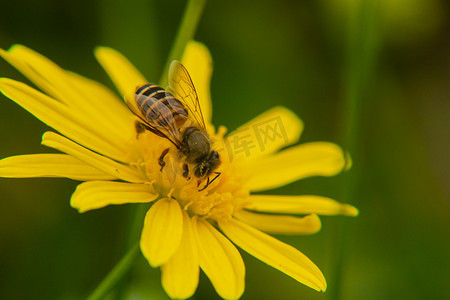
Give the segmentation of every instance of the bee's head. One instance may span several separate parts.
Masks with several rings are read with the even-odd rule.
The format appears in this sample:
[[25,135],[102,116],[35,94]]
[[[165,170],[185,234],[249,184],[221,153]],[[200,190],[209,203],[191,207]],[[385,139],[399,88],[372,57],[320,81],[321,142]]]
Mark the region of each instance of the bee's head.
[[207,177],[220,165],[220,161],[219,154],[217,151],[211,151],[206,160],[200,163],[195,166],[193,172],[194,172],[194,176],[198,178],[203,178]]

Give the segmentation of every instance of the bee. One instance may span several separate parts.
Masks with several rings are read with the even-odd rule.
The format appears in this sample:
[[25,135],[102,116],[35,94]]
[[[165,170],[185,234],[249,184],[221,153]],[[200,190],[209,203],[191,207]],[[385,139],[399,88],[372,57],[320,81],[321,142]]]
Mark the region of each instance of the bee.
[[[130,109],[139,119],[136,123],[136,130],[138,135],[146,130],[169,140],[177,149],[184,160],[183,169],[183,176],[189,180],[189,165],[193,166],[193,174],[198,180],[198,186],[207,177],[206,185],[200,191],[208,187],[221,173],[215,171],[221,163],[219,153],[212,149],[212,144],[207,132],[196,90],[189,74],[185,67],[179,61],[173,61],[170,66],[169,73],[169,86],[165,89],[155,84],[145,84],[137,87],[132,98],[126,97],[126,103]],[[169,151],[169,147],[162,152],[158,160],[162,172],[165,165],[164,159]],[[217,174],[211,181],[210,178],[213,173]]]

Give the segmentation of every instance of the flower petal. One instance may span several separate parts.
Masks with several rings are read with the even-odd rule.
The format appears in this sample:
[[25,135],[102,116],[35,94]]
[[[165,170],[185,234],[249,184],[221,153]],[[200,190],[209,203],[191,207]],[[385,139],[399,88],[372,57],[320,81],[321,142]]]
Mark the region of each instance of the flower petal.
[[185,299],[190,297],[195,293],[199,280],[199,267],[197,246],[193,232],[192,223],[190,217],[183,210],[183,234],[180,245],[174,255],[169,260],[169,261],[161,266],[162,278],[162,285],[169,296],[173,299]]
[[213,226],[203,219],[199,219],[193,218],[194,230],[198,244],[199,258],[200,266],[210,280],[219,295],[225,299],[238,299],[243,293],[245,286],[245,267],[242,258],[237,250],[229,240],[216,230]]
[[212,117],[212,105],[210,91],[210,84],[213,67],[212,57],[208,49],[204,44],[194,41],[190,41],[186,47],[182,62],[187,69],[190,75],[196,89],[205,123],[211,123]]
[[38,72],[38,70],[34,70],[27,62],[13,54],[13,50],[16,48],[24,47],[20,45],[14,45],[8,52],[0,48],[0,56],[13,66],[43,90],[47,92],[48,94],[53,95],[59,95],[56,89],[51,82],[44,79]]
[[135,118],[124,102],[124,101],[120,99],[110,90],[98,82],[86,78],[75,73],[67,72],[68,77],[70,78],[71,82],[77,90],[83,91],[83,97],[87,103],[83,107],[89,107],[98,114],[95,115],[96,120],[101,119],[104,121],[105,130],[112,131],[116,135],[120,135],[124,140],[135,136]]
[[273,234],[313,234],[319,231],[321,227],[321,223],[319,217],[315,214],[308,215],[303,217],[299,217],[280,215],[270,215],[250,212],[242,210],[235,213],[234,216],[245,223],[262,231]]
[[262,261],[288,275],[300,282],[318,291],[324,291],[326,288],[326,281],[318,267],[302,253],[293,247],[278,240],[236,219],[233,219],[226,222],[219,222],[219,226],[226,235],[236,244],[241,248]]
[[86,119],[96,120],[97,127],[102,126],[103,131],[113,132],[115,136],[131,133],[123,130],[130,128],[129,124],[125,128],[123,122],[131,123],[130,114],[124,115],[127,110],[125,106],[111,91],[98,93],[107,89],[98,83],[93,84],[87,79],[73,73],[64,70],[50,60],[36,52],[22,45],[15,45],[7,52],[0,49],[0,54],[9,62],[26,76],[45,92],[69,106],[71,110],[81,115]]
[[33,154],[29,155],[22,155],[5,158],[0,161],[0,177],[19,178],[42,177],[66,177],[71,179],[84,181],[93,180],[112,180],[116,178],[101,171],[85,163],[80,160],[69,155],[61,154]]
[[132,203],[146,203],[155,200],[158,196],[150,186],[143,184],[136,184],[111,181],[90,181],[79,184],[76,189],[71,198],[71,206],[77,209],[81,213],[91,210],[101,208],[110,205],[114,205]]
[[138,85],[144,84],[148,82],[140,72],[132,65],[130,61],[121,54],[115,50],[111,48],[105,47],[97,47],[95,50],[95,55],[97,59],[102,66],[105,70],[120,92],[123,96],[128,95],[133,93]]
[[357,216],[359,212],[354,206],[347,204],[340,203],[332,199],[325,197],[310,195],[299,196],[265,195],[252,195],[247,199],[248,203],[245,208],[252,210],[263,212],[296,214],[308,214],[313,213],[321,215],[338,215]]
[[279,106],[269,110],[250,121],[229,134],[224,138],[228,156],[232,159],[241,159],[246,162],[251,162],[258,158],[275,152],[283,147],[297,142],[303,129],[303,123],[293,112],[286,108]]
[[96,122],[88,118],[86,119],[84,115],[77,114],[64,104],[41,93],[23,83],[6,78],[0,78],[0,89],[4,95],[23,107],[43,122],[57,130],[66,136],[95,151],[103,154],[120,161],[126,160],[128,155],[127,143],[111,137],[111,134],[96,126]]
[[66,103],[70,102],[69,98],[77,94],[69,84],[66,79],[64,70],[48,59],[34,51],[22,45],[14,45],[7,52],[3,50],[0,51],[0,55],[12,65],[20,71],[40,88],[53,97],[63,100],[68,100]]
[[261,191],[280,187],[306,177],[317,176],[331,176],[335,175],[341,171],[345,165],[345,159],[341,148],[332,143],[324,142],[312,142],[292,147],[281,152],[261,159],[245,166],[244,172],[249,178],[247,184],[251,191]]
[[177,250],[180,244],[183,232],[183,217],[181,209],[177,201],[173,199],[164,198],[157,201],[150,209],[145,217],[144,226],[140,242],[140,246],[143,254],[146,258],[152,267],[157,267],[168,262]]
[[95,153],[79,145],[64,137],[53,132],[46,132],[42,138],[42,144],[61,151],[75,157],[84,162],[118,179],[121,179],[130,182],[140,183],[145,181],[144,176],[135,169],[127,165],[122,164],[104,156]]

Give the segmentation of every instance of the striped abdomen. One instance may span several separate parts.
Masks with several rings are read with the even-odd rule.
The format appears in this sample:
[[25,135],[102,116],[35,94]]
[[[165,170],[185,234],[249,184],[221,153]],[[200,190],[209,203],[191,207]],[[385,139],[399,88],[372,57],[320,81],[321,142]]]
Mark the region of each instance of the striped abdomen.
[[188,117],[188,112],[184,105],[170,93],[157,85],[147,84],[138,88],[135,93],[135,98],[137,106],[149,123],[155,126],[164,128],[171,127],[175,124],[179,128],[185,123]]

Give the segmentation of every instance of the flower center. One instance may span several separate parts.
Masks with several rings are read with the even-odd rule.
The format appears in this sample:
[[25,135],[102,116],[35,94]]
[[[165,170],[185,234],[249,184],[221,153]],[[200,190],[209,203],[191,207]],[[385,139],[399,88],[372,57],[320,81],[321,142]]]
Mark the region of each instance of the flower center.
[[249,194],[249,190],[242,184],[243,180],[239,175],[238,168],[226,159],[223,144],[223,136],[226,131],[225,128],[220,128],[217,134],[211,133],[209,134],[213,143],[212,149],[218,151],[221,162],[219,166],[209,177],[197,178],[194,173],[196,163],[188,163],[182,153],[169,141],[149,132],[142,133],[138,136],[137,143],[143,159],[139,164],[145,173],[148,182],[153,184],[154,189],[158,192],[161,198],[172,198],[177,200],[182,208],[191,216],[197,216],[216,221],[231,218],[235,210],[240,209]]

